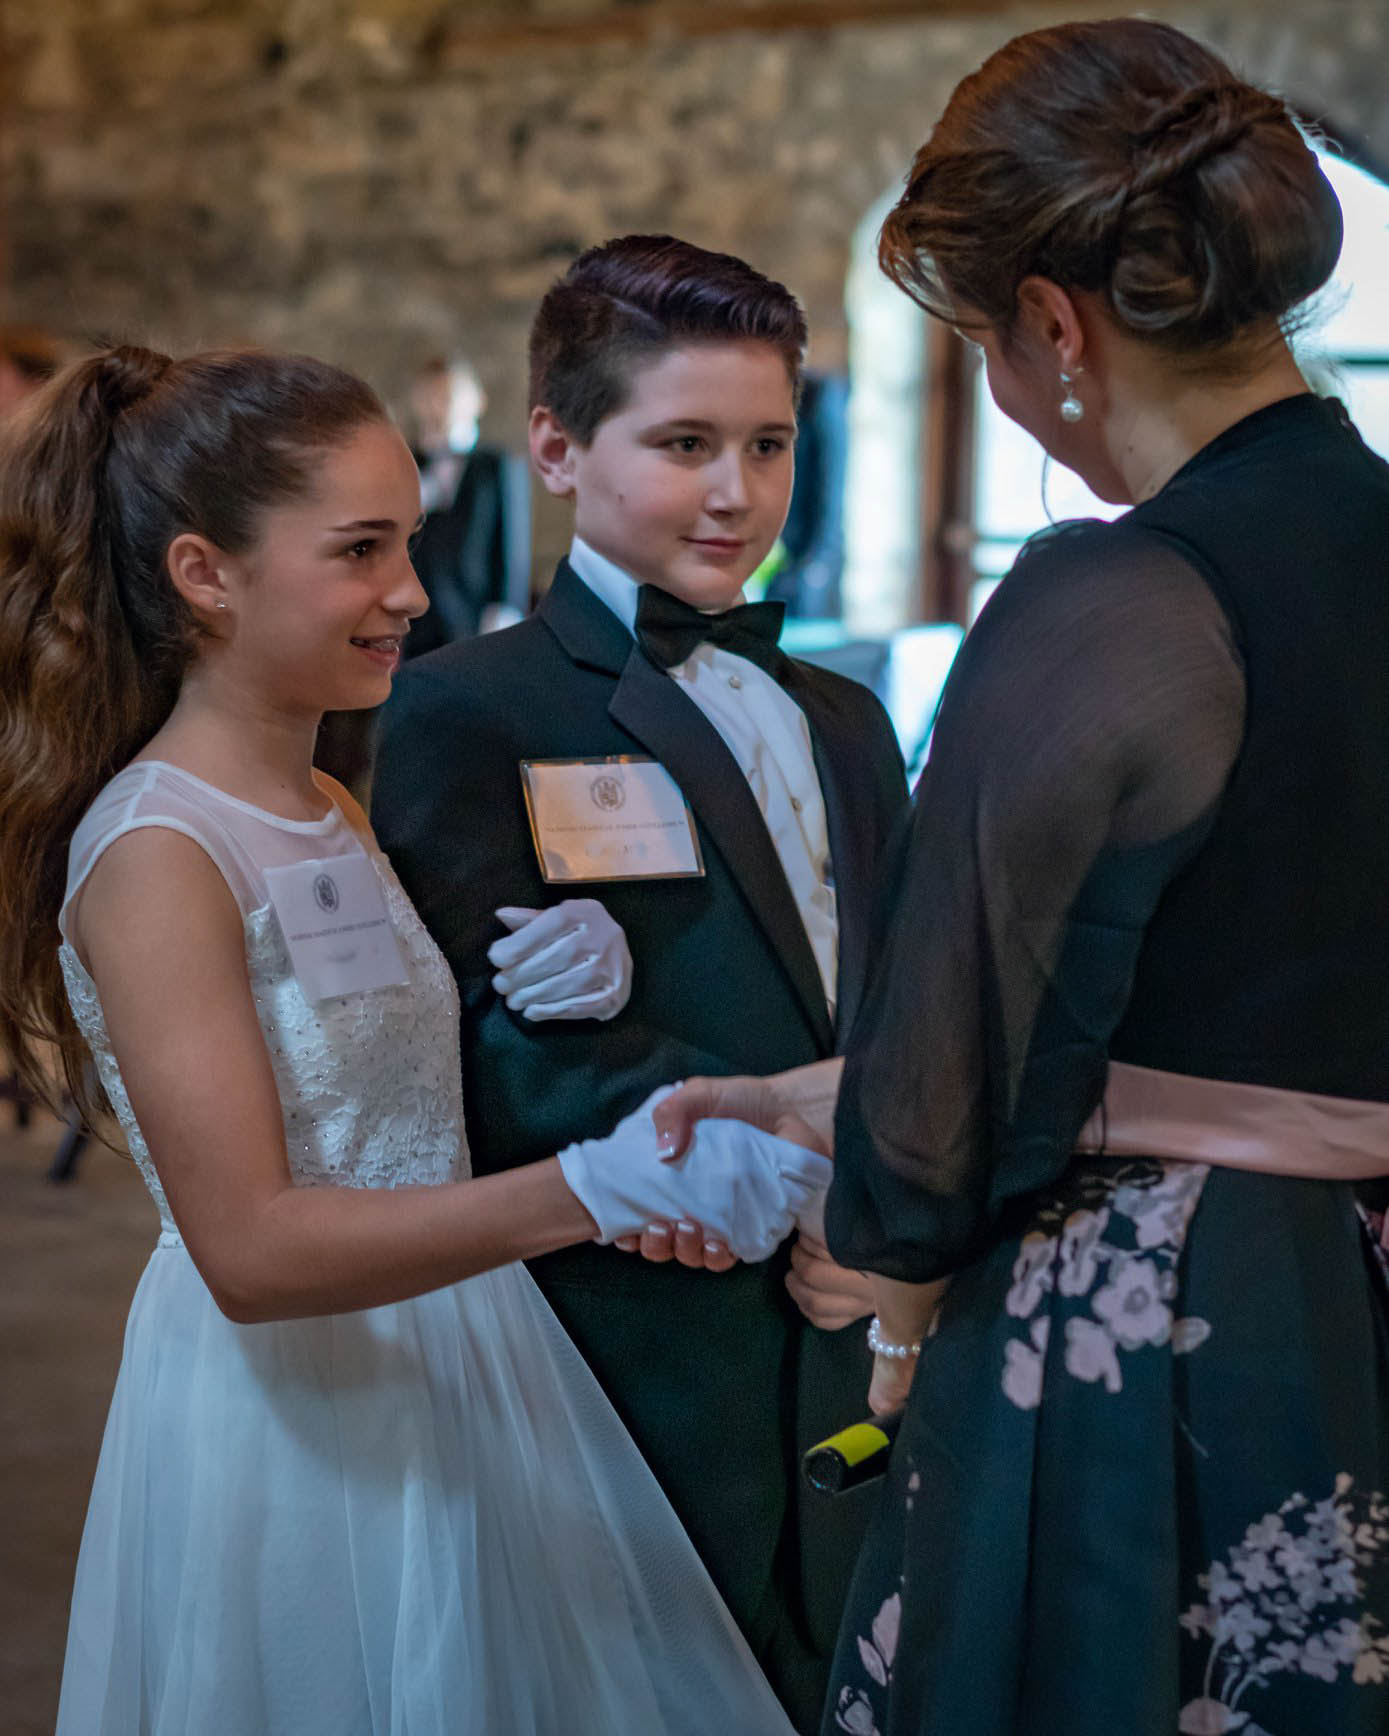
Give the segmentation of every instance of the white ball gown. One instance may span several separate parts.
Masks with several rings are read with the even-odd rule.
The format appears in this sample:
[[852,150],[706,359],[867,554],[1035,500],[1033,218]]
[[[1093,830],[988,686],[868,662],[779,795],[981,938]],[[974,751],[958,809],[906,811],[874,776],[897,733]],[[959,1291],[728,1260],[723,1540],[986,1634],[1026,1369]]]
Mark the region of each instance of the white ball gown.
[[[764,1736],[789,1736],[790,1727],[648,1469],[523,1267],[515,1264],[397,1304],[319,1318],[239,1326],[221,1314],[181,1242],[118,1072],[94,986],[65,940],[61,955],[71,1003],[160,1216],[160,1239],[138,1284],[90,1503],[75,1585],[56,1736]],[[266,868],[362,851],[363,843],[336,809],[320,822],[292,822],[248,806],[171,766],[140,761],[116,776],[92,805],[72,842],[68,901],[113,839],[138,826],[169,826],[196,839],[220,867],[244,911],[248,975],[278,1084],[295,1183],[386,1188],[466,1177],[454,980],[382,857],[374,852],[409,983],[311,1005],[299,987],[265,887]]]

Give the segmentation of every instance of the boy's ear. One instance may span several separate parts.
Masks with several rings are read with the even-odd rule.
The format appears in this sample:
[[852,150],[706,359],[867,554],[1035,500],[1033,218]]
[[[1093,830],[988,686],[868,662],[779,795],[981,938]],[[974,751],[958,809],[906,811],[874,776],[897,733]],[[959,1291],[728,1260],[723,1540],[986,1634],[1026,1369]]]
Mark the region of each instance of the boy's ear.
[[547,491],[560,498],[572,498],[575,490],[574,469],[577,443],[548,407],[536,406],[531,413],[529,424],[529,447],[533,466]]

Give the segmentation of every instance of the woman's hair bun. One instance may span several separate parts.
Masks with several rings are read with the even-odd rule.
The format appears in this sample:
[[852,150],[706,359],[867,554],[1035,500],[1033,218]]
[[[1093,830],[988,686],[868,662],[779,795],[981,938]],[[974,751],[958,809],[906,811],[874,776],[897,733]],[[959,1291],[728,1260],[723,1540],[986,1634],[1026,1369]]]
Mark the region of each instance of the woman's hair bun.
[[1132,138],[1134,162],[1128,189],[1130,198],[1153,190],[1167,182],[1196,169],[1210,158],[1238,144],[1254,126],[1268,121],[1286,125],[1290,118],[1284,102],[1268,93],[1238,81],[1203,84],[1157,105],[1135,129]]
[[1016,319],[1018,286],[1031,274],[1104,298],[1120,326],[1206,369],[1235,365],[1231,342],[1288,317],[1329,279],[1341,247],[1340,206],[1310,146],[1282,100],[1240,79],[1215,53],[1171,26],[1147,19],[1125,18],[1054,26],[1014,38],[960,84],[913,166],[905,193],[883,227],[879,255],[885,271],[930,311],[949,319],[978,314],[1006,332]]
[[1218,349],[1258,322],[1285,318],[1328,280],[1339,254],[1342,236],[1340,207],[1311,150],[1281,100],[1234,78],[1204,84],[1155,107],[1131,135],[1126,183],[1114,211],[1107,282],[1101,284],[1118,319],[1136,334],[1157,338],[1175,349],[1196,352]]

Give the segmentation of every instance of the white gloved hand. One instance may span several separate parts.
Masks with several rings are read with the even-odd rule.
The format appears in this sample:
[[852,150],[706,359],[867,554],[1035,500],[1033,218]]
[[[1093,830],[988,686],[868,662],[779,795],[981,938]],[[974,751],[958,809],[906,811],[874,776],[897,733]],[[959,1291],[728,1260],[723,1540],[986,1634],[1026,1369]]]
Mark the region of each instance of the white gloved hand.
[[833,1172],[828,1159],[740,1121],[702,1120],[683,1158],[663,1162],[650,1112],[672,1087],[655,1093],[605,1138],[578,1142],[557,1153],[567,1183],[598,1225],[600,1242],[639,1232],[651,1221],[693,1220],[744,1262],[762,1261],[799,1225],[818,1236],[823,1233],[823,1200]]
[[509,1008],[531,1021],[551,1020],[610,1019],[624,1008],[631,992],[632,962],[623,929],[596,899],[568,899],[543,911],[519,907],[502,907],[495,913],[513,932],[491,945],[487,957],[498,970],[491,982]]

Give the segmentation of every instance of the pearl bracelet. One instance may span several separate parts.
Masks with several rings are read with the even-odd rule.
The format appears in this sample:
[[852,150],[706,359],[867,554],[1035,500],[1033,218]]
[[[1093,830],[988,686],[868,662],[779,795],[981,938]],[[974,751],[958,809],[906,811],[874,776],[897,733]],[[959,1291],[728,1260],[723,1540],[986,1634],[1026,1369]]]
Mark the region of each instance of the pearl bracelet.
[[922,1341],[918,1340],[909,1344],[895,1343],[883,1337],[880,1319],[875,1314],[871,1319],[867,1332],[867,1340],[870,1350],[875,1354],[889,1359],[900,1360],[919,1356],[922,1348]]

